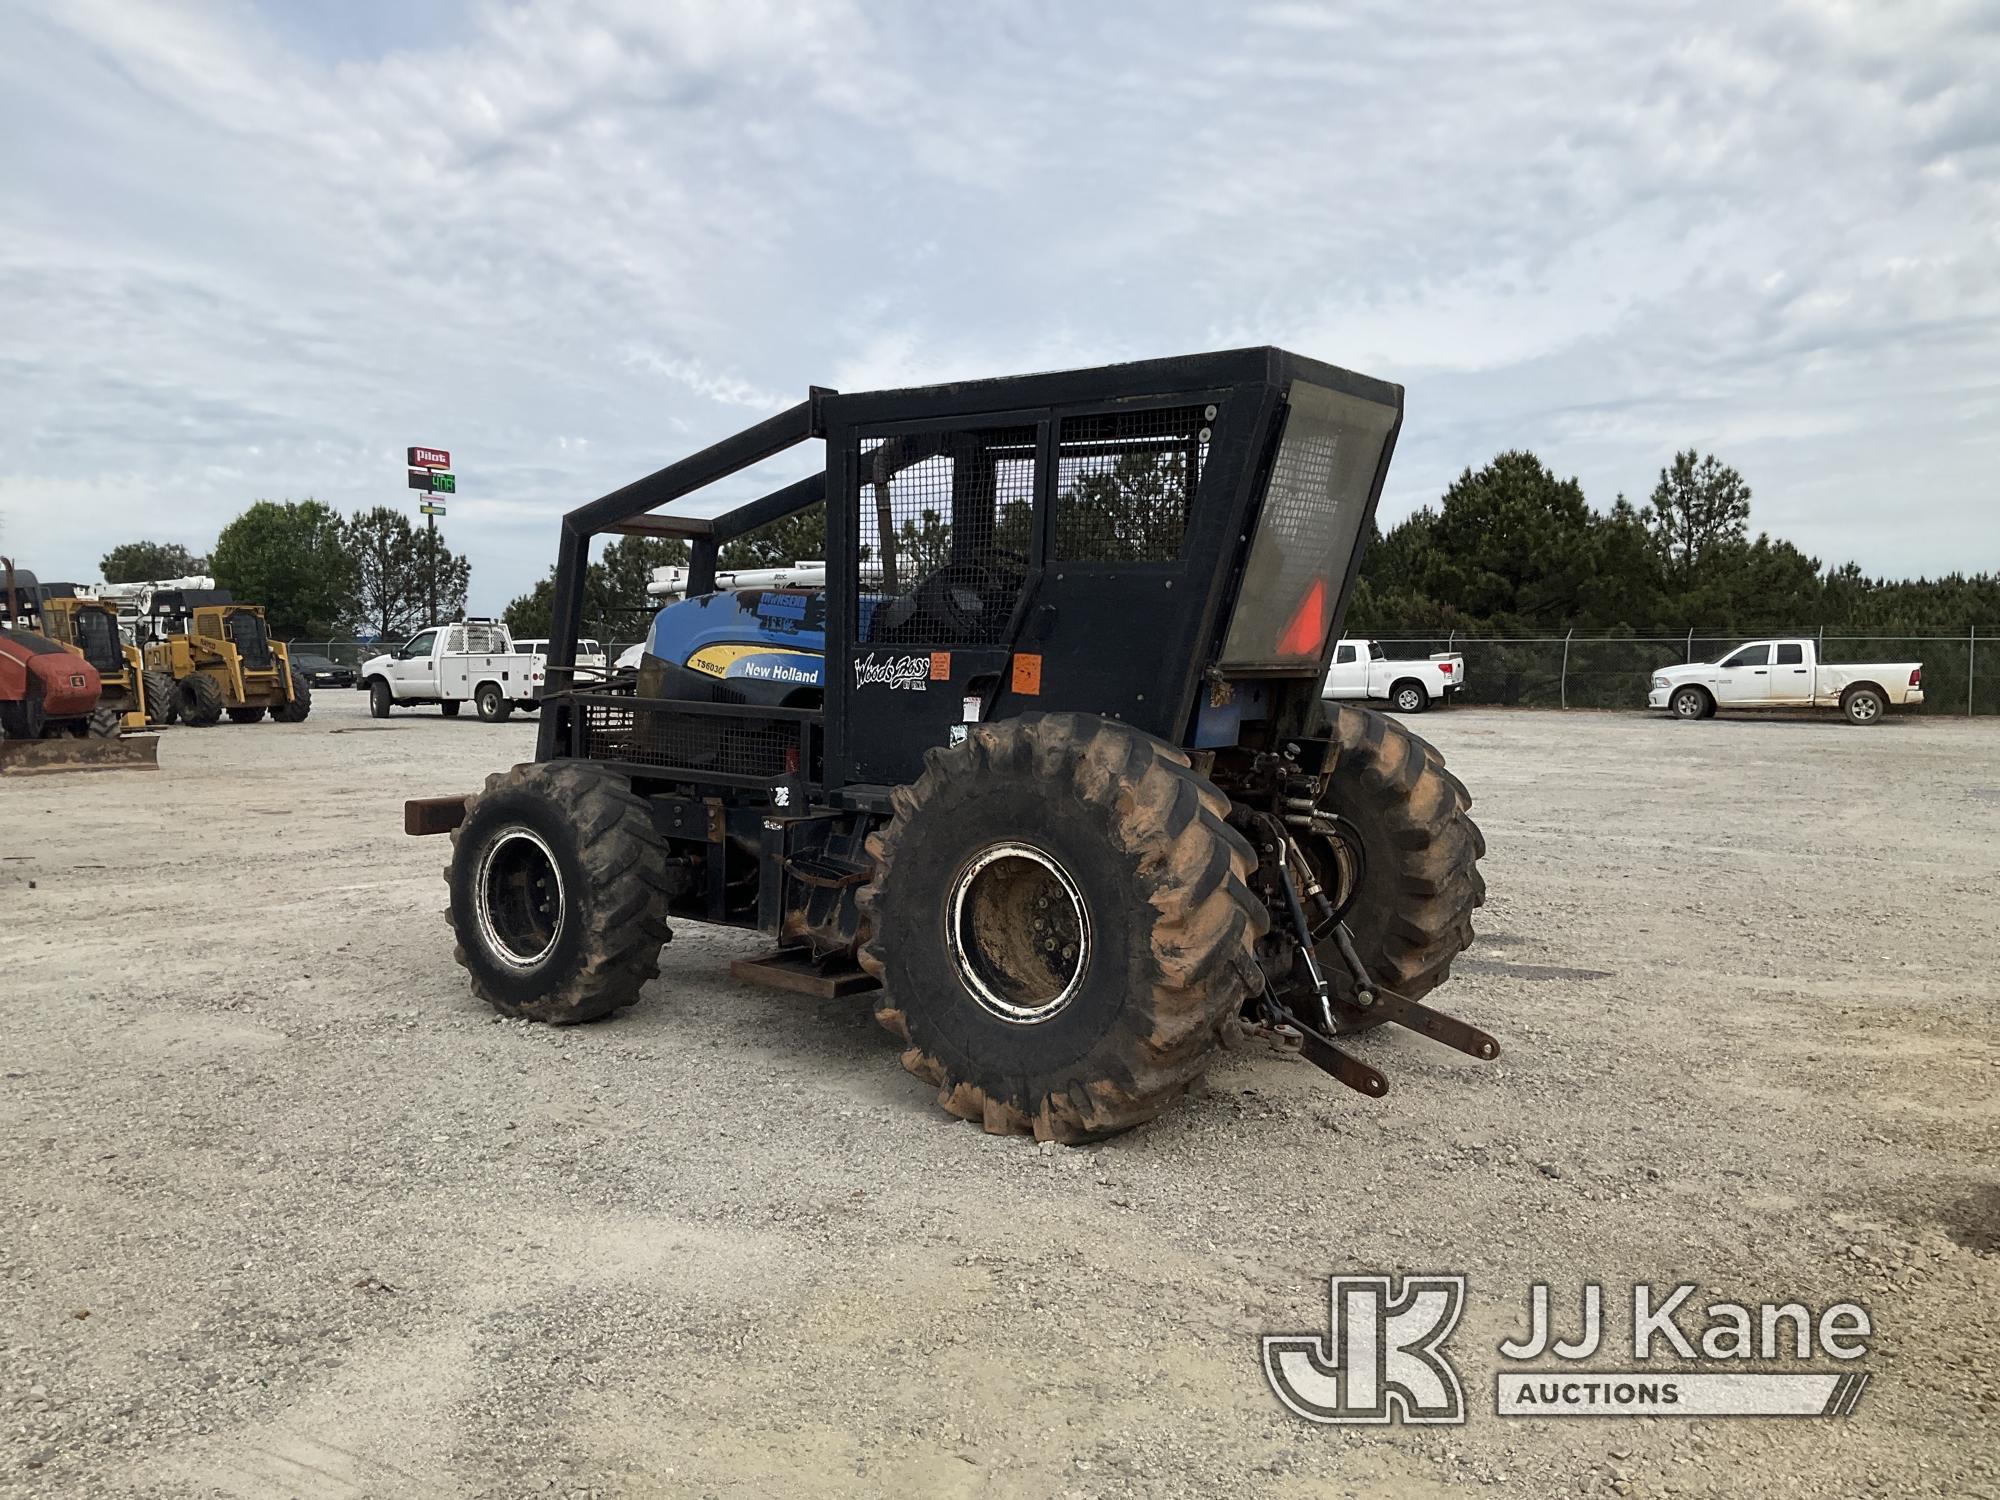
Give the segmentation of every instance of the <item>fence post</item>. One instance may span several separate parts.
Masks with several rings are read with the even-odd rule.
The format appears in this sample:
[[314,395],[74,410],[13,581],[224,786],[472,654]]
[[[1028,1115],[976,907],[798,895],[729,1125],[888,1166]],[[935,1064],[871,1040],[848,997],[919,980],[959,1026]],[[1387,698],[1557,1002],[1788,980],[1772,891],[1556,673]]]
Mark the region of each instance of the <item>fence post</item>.
[[1976,645],[1976,624],[1969,627],[1968,644],[1968,688],[1967,717],[1973,716],[1974,710],[1973,706],[1974,700]]
[[1684,655],[1684,660],[1691,663],[1692,661],[1692,647],[1693,631],[1691,626],[1688,633],[1686,649]]
[[1572,627],[1565,637],[1559,688],[1560,698],[1560,705],[1564,710],[1567,706],[1566,693],[1567,664],[1570,650],[1570,641],[1574,632]]

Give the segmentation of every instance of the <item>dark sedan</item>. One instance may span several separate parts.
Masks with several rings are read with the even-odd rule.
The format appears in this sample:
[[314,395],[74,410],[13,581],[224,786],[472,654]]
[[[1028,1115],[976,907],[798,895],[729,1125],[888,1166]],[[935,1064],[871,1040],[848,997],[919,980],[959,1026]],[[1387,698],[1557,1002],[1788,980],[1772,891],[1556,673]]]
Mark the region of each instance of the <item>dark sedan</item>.
[[353,668],[337,663],[325,656],[309,653],[292,653],[290,657],[291,664],[304,674],[309,684],[314,687],[354,687],[358,678]]

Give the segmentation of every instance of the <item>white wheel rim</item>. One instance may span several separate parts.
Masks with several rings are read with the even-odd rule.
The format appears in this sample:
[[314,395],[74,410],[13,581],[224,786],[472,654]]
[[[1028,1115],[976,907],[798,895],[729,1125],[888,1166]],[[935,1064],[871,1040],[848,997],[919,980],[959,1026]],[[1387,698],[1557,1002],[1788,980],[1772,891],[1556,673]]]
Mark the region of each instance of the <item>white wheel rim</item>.
[[1074,879],[1052,856],[1031,844],[1008,842],[991,846],[970,859],[955,878],[946,905],[946,945],[962,983],[982,1009],[1012,1025],[1036,1025],[1052,1019],[1072,1002],[1084,983],[1093,951],[1089,910]]
[[[483,850],[474,876],[473,895],[476,922],[485,948],[498,962],[518,971],[532,970],[545,961],[561,939],[569,914],[559,866],[547,842],[530,828],[515,826],[505,830]],[[503,881],[510,884],[525,880],[531,887],[538,879],[546,899],[536,904],[536,914],[546,921],[547,937],[531,946],[521,940],[525,913],[519,910],[519,894],[495,889]]]

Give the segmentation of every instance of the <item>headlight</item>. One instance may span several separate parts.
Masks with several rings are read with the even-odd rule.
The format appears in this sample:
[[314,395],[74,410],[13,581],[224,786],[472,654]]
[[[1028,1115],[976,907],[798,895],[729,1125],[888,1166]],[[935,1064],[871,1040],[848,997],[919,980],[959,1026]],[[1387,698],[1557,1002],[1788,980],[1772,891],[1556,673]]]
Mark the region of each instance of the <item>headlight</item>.
[[1654,676],[1651,681],[1652,688],[1663,689],[1669,685],[1667,679],[1663,676]]

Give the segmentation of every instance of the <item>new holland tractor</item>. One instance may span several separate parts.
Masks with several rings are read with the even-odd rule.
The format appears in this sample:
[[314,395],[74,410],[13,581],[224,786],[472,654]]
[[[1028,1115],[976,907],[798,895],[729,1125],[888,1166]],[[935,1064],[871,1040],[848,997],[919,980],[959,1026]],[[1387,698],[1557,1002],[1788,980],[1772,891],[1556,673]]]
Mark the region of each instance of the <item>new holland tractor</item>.
[[262,720],[267,712],[278,722],[302,723],[311,711],[311,689],[303,674],[290,664],[286,645],[271,639],[261,606],[235,603],[229,591],[184,589],[156,591],[149,606],[145,659],[150,693],[155,683],[168,684],[173,718],[183,725],[202,727],[214,724],[226,714],[233,722],[250,723]]
[[[1402,388],[1271,347],[863,395],[814,389],[808,401],[565,516],[555,580],[550,673],[535,761],[490,776],[482,792],[408,803],[410,833],[452,832],[448,917],[474,990],[501,1013],[561,1024],[600,1018],[640,998],[677,919],[758,930],[774,951],[733,965],[737,975],[820,996],[863,993],[945,1109],[994,1131],[1078,1143],[1155,1117],[1247,1030],[1261,1030],[1360,1092],[1384,1094],[1385,1077],[1335,1040],[1342,1033],[1394,1022],[1485,1060],[1499,1055],[1493,1037],[1424,1003],[1468,943],[1484,890],[1470,796],[1434,749],[1383,714],[1339,704],[1329,724],[1318,693],[1402,418]],[[686,538],[692,553],[686,598],[659,611],[636,673],[600,686],[573,677],[591,537],[605,533]],[[718,549],[731,539],[823,502],[828,542],[823,585],[714,590]],[[730,504],[694,492],[808,439],[824,442],[824,468],[761,499]]]

